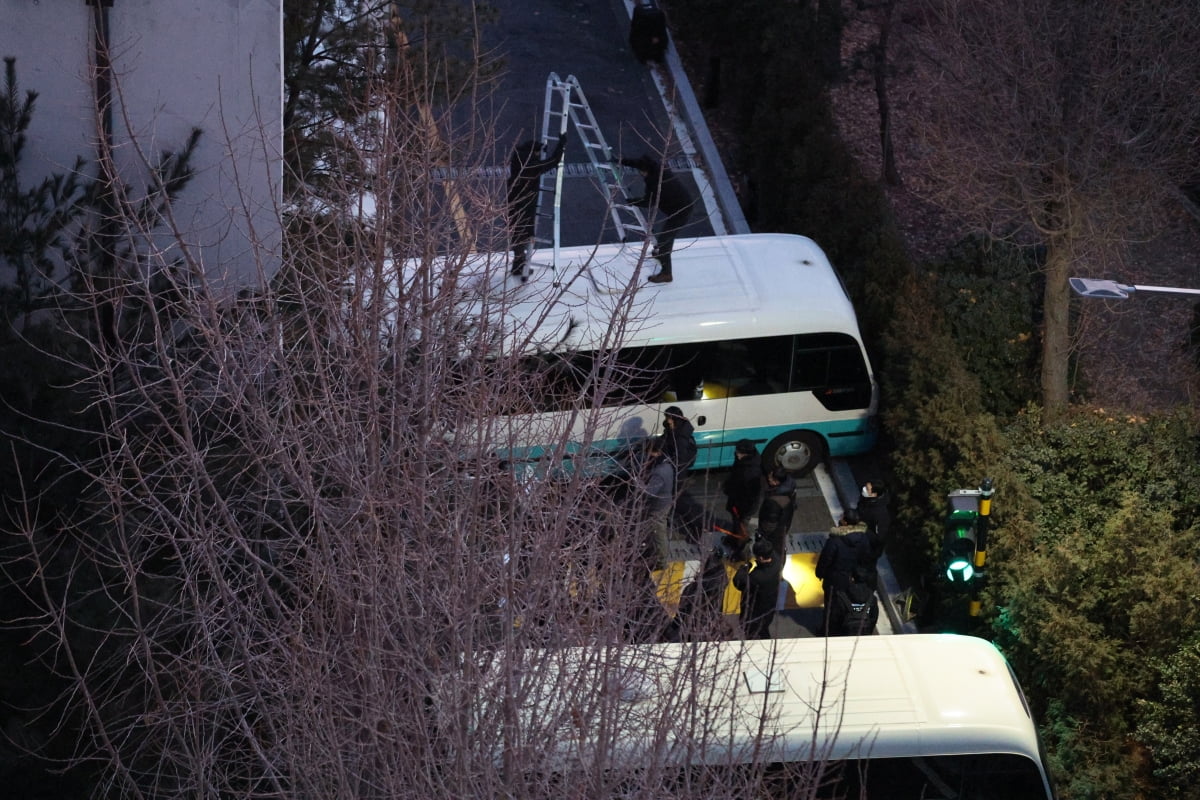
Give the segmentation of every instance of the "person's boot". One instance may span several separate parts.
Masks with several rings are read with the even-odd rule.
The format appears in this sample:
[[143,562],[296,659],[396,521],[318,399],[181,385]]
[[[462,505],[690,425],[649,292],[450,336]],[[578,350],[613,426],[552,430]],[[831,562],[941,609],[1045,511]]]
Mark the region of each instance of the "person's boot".
[[653,257],[659,261],[660,265],[660,269],[658,273],[648,278],[649,283],[668,283],[672,282],[672,268],[669,254],[665,255],[661,255],[656,251]]
[[526,282],[528,279],[525,268],[528,258],[528,254],[524,248],[518,249],[514,248],[514,255],[510,272],[510,276],[515,277],[520,279],[522,283]]

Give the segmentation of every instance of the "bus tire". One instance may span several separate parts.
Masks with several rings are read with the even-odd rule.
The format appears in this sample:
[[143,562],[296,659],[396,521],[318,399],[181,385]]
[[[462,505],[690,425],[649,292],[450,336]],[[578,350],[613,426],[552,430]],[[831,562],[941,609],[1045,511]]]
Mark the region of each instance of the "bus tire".
[[777,467],[782,467],[795,477],[803,477],[812,471],[824,458],[824,444],[820,435],[807,431],[790,431],[770,441],[763,453],[764,469],[769,471]]

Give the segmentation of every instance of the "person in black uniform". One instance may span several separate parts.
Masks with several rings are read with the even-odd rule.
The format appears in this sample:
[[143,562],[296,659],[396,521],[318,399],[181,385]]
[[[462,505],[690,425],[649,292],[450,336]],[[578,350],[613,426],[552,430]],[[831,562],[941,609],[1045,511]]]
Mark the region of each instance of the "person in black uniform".
[[882,553],[889,537],[891,520],[888,504],[888,496],[885,484],[878,480],[865,481],[861,488],[857,511],[857,519],[866,525],[871,542],[872,553],[876,561]]
[[670,406],[664,411],[663,428],[663,454],[675,464],[677,481],[694,466],[698,452],[694,434],[695,428],[678,406]]
[[844,535],[830,535],[826,540],[819,554],[814,574],[822,583],[824,595],[824,603],[827,610],[831,607],[833,596],[836,590],[844,587],[851,572],[858,566],[870,564],[873,570],[874,561],[870,556],[871,551],[868,536],[865,531],[854,531]]
[[755,565],[753,569],[744,564],[734,575],[733,584],[742,594],[741,613],[746,639],[767,639],[771,636],[769,628],[775,614],[782,573],[783,560],[775,557],[775,550],[767,540],[758,540],[754,546]]
[[643,197],[630,201],[636,205],[656,210],[665,218],[656,239],[653,257],[659,261],[660,271],[647,279],[653,283],[668,283],[672,281],[671,253],[676,235],[688,222],[695,202],[691,194],[678,177],[669,169],[656,160],[643,156],[637,158],[621,159],[620,163],[638,170],[644,179],[646,192]]
[[796,481],[787,470],[781,467],[777,467],[766,475],[766,484],[765,495],[759,510],[759,534],[769,540],[775,548],[777,555],[782,558],[786,556],[787,535],[791,527],[796,505]]
[[511,274],[525,279],[525,267],[535,233],[535,227],[540,176],[557,166],[564,152],[567,137],[564,132],[552,154],[544,160],[539,158],[543,144],[533,139],[517,145],[511,153],[507,183],[507,199],[510,245],[513,251]]
[[757,514],[763,491],[763,481],[761,459],[753,442],[748,439],[742,439],[735,444],[735,462],[731,468],[722,487],[726,498],[725,509],[736,522],[748,522],[750,518]]

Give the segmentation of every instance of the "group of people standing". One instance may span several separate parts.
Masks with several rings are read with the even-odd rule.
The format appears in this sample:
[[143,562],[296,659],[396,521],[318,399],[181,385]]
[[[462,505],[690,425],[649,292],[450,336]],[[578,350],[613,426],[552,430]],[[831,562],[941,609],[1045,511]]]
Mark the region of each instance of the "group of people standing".
[[[692,613],[691,605],[702,604],[710,610],[719,609],[727,580],[726,563],[739,564],[731,583],[741,594],[741,621],[746,638],[770,639],[787,553],[787,539],[796,509],[796,480],[787,470],[777,467],[766,471],[754,442],[745,438],[735,444],[735,460],[722,487],[729,519],[714,526],[720,534],[717,546],[711,549],[681,602],[680,614]],[[852,528],[848,533],[831,533],[818,557],[816,572],[824,591],[824,623],[821,632],[828,636],[872,634],[878,621],[879,608],[875,590],[878,580],[876,568],[891,528],[886,487],[877,479],[862,484],[856,508],[848,510],[842,526]],[[647,439],[642,477],[647,553],[652,555],[652,569],[664,569],[670,560],[670,534],[675,510],[687,495],[680,482],[698,456],[693,426],[676,405],[665,410],[662,435]]]
[[[717,603],[727,581],[724,566],[726,562],[741,563],[733,578],[733,584],[742,594],[742,619],[747,638],[769,638],[786,556],[786,539],[795,511],[796,480],[782,467],[764,472],[759,454],[753,442],[745,438],[735,444],[735,462],[723,486],[729,520],[712,526],[721,534],[717,546],[710,551],[687,600],[697,601],[696,594]],[[697,453],[693,426],[676,406],[665,409],[663,434],[649,441],[644,481],[646,523],[658,569],[664,567],[670,559],[669,544],[673,514],[689,495],[680,489],[679,478],[694,464]],[[758,525],[753,535],[749,532],[756,517]]]
[[[726,498],[726,510],[731,516],[731,534],[725,537],[730,554],[736,560],[744,556],[746,546],[750,547],[753,563],[743,563],[734,574],[733,585],[742,595],[741,617],[746,638],[770,639],[770,626],[775,614],[787,551],[786,540],[795,511],[796,485],[794,477],[780,466],[765,471],[753,441],[742,439],[735,446],[735,461],[722,488]],[[758,526],[751,545],[749,532],[751,521],[757,515]]]

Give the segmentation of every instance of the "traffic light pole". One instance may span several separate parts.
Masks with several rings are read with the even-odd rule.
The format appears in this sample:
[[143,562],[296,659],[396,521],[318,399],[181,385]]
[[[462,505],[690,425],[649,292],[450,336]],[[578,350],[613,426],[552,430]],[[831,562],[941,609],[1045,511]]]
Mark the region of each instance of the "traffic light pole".
[[973,582],[971,598],[969,605],[969,616],[975,617],[979,616],[981,609],[981,591],[986,582],[986,558],[990,520],[991,501],[994,494],[993,482],[990,478],[984,480],[979,490],[979,516],[977,530],[975,565],[977,580]]
[[993,481],[987,478],[978,489],[956,489],[946,496],[951,510],[945,521],[945,534],[943,549],[946,577],[949,583],[970,590],[968,612],[971,617],[979,616],[981,605],[980,593],[986,580],[986,556],[992,497],[994,493]]

